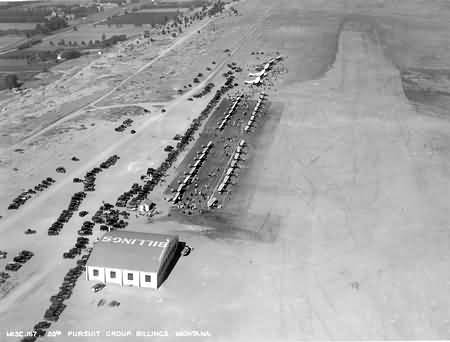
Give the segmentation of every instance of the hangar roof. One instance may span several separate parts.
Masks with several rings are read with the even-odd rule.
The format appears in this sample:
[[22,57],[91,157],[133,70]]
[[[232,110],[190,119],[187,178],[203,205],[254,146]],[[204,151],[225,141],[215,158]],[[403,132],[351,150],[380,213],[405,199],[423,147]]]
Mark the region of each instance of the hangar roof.
[[123,269],[140,271],[157,272],[170,249],[175,245],[178,240],[177,236],[161,234],[145,233],[122,230],[120,231],[113,231],[105,233],[95,245],[91,254],[87,262],[87,266],[92,266]]

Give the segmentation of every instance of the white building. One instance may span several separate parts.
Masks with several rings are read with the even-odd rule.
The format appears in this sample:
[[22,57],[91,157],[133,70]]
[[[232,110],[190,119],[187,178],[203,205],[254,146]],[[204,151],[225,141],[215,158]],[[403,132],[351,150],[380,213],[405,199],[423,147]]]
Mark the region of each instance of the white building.
[[178,237],[169,235],[135,232],[122,230],[109,232],[103,235],[101,239],[96,243],[86,265],[86,276],[87,280],[123,286],[131,286],[151,288],[157,289],[168,275],[171,263],[174,259],[178,244]]

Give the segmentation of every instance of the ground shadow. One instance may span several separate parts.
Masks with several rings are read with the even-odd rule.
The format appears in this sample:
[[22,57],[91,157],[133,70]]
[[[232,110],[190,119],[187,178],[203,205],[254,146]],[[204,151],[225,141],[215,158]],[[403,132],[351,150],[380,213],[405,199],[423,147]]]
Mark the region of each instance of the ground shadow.
[[161,279],[158,283],[158,288],[162,286],[164,282],[168,279],[171,273],[178,261],[182,255],[182,252],[186,245],[186,243],[181,241],[177,243],[177,245],[176,250],[173,257],[171,259],[161,274]]

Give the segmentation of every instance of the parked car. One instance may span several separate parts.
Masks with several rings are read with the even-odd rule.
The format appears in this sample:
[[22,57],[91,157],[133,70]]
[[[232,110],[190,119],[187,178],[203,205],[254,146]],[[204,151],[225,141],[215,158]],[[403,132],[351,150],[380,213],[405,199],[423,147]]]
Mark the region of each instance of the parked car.
[[186,245],[185,245],[182,251],[182,255],[184,256],[188,256],[191,253],[192,249],[190,246]]
[[89,213],[86,211],[80,211],[79,214],[80,217],[83,217],[87,215]]
[[9,271],[18,271],[22,266],[22,264],[15,262],[13,263],[8,263],[5,267],[6,270]]
[[63,254],[63,258],[67,259],[68,258],[72,259],[75,258],[75,254],[68,252],[64,252]]
[[0,272],[0,278],[4,279],[8,279],[10,277],[9,273],[5,272],[1,271],[3,272]]
[[98,283],[92,286],[92,291],[96,293],[97,292],[101,291],[106,285],[103,283]]
[[35,329],[48,329],[51,325],[51,323],[46,321],[41,321],[35,325],[34,328]]

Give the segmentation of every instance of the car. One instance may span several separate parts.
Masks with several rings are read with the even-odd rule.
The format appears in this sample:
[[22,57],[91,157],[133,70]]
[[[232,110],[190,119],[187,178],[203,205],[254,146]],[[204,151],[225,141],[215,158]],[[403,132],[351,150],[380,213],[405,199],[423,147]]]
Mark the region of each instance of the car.
[[14,262],[19,263],[25,263],[27,261],[26,257],[25,257],[21,255],[14,257],[13,260]]
[[65,259],[69,258],[71,259],[75,258],[75,254],[68,252],[64,252],[63,254],[63,258],[67,258]]
[[184,256],[188,256],[191,253],[192,249],[190,246],[186,245],[183,248],[182,252],[180,253]]
[[26,250],[22,250],[19,255],[19,257],[21,257],[26,261],[27,261],[33,257],[34,255],[34,253],[30,251]]
[[5,269],[8,271],[16,271],[18,270],[23,266],[19,263],[15,262],[14,263],[10,263],[6,264]]
[[175,149],[174,148],[172,145],[167,145],[166,147],[165,145],[164,151],[166,152],[170,152]]
[[89,213],[86,211],[80,211],[79,214],[80,217],[83,217],[87,215]]
[[51,323],[46,321],[41,321],[37,323],[34,327],[34,329],[48,329],[51,325]]
[[86,248],[87,243],[85,242],[78,242],[75,244],[75,248],[79,249],[83,249]]
[[4,251],[0,251],[0,259],[5,259],[7,256],[7,252]]
[[131,134],[135,134],[137,132],[135,130],[131,130],[130,132]]
[[119,302],[115,300],[111,301],[109,304],[109,306],[114,307],[120,306],[120,302]]
[[2,272],[4,271],[0,272],[0,278],[4,279],[8,279],[10,276],[10,274],[6,272]]
[[25,232],[25,234],[30,235],[31,234],[35,234],[36,232],[36,230],[28,228]]
[[92,289],[92,291],[96,293],[97,292],[101,291],[106,285],[103,283],[98,283],[94,285],[93,285],[91,289]]
[[38,337],[42,337],[46,335],[46,334],[45,330],[41,329],[34,329],[33,334],[34,336]]

